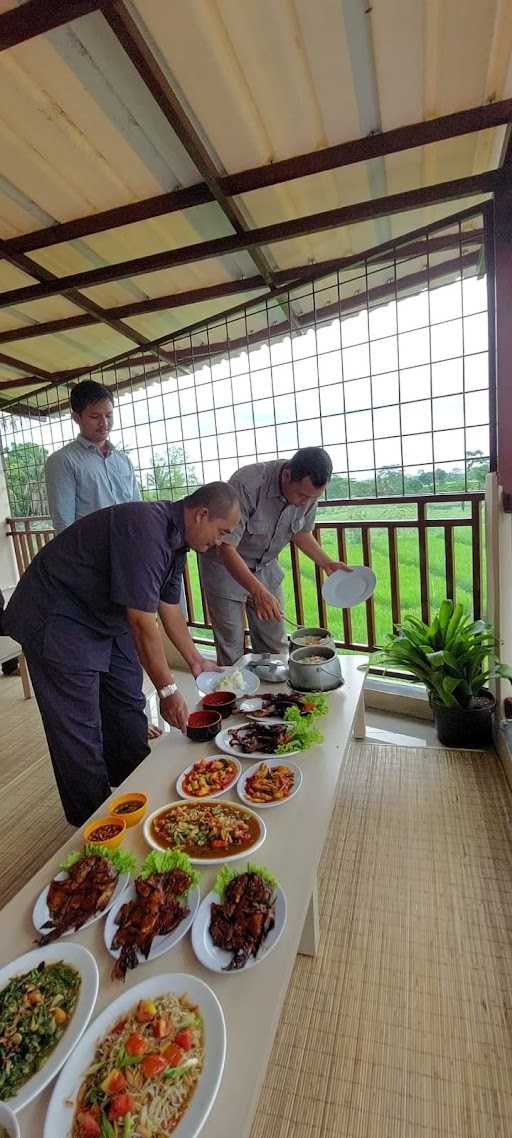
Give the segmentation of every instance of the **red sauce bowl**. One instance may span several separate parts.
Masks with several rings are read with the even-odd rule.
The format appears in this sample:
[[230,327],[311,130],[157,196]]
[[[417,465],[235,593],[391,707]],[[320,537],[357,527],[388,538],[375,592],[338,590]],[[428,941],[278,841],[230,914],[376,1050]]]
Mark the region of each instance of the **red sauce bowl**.
[[192,712],[189,716],[187,724],[187,734],[190,739],[194,741],[206,741],[212,739],[219,731],[221,727],[221,716],[219,712],[208,711]]
[[220,712],[222,718],[228,717],[233,711],[238,697],[233,693],[226,691],[217,691],[208,694],[201,700],[204,710]]

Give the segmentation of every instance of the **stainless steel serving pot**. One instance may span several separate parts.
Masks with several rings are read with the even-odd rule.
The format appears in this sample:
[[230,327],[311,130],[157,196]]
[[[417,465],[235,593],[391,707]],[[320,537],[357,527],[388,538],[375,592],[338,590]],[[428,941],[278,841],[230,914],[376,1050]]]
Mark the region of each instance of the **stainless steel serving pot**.
[[[321,646],[335,649],[334,641],[330,633],[327,629],[319,627],[299,627],[294,632],[289,634],[289,649],[290,653],[296,649],[304,647],[311,651]],[[320,641],[316,644],[304,644],[300,642],[307,637],[314,637]]]
[[[291,686],[300,691],[328,691],[337,688],[344,682],[339,657],[334,649],[320,645],[297,648],[291,653],[289,659],[289,681]],[[316,657],[313,662],[311,657]]]

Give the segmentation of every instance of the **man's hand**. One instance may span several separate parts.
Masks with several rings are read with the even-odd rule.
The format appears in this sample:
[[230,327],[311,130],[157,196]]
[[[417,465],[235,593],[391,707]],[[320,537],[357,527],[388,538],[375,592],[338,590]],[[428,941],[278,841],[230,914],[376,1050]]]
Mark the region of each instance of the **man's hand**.
[[160,713],[163,719],[171,725],[183,732],[186,730],[188,715],[188,710],[186,702],[180,692],[176,692],[172,695],[168,696],[164,699],[160,700]]
[[201,672],[222,672],[224,669],[213,661],[202,657],[199,657],[191,666],[192,675],[196,678]]
[[249,603],[254,607],[258,619],[270,621],[281,621],[283,616],[279,603],[272,593],[262,584],[258,583],[251,593],[251,597]]
[[333,573],[340,570],[347,572],[353,572],[352,568],[345,563],[341,561],[330,561],[329,563],[322,567],[327,576],[329,576]]

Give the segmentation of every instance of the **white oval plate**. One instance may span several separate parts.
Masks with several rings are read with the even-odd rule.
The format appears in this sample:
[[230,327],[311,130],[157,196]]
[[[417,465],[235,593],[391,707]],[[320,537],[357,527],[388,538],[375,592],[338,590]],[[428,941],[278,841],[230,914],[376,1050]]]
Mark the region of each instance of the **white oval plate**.
[[[66,937],[75,933],[77,934],[105,916],[113,905],[118,901],[130,882],[130,877],[128,873],[120,874],[111,898],[106,907],[92,916],[77,930],[72,929],[63,933],[61,937]],[[43,935],[50,930],[43,927],[50,917],[47,900],[49,885],[41,893],[35,903],[32,916],[34,926],[39,934]],[[65,880],[68,875],[65,870],[55,876],[55,880]]]
[[[232,757],[236,757],[252,762],[257,759],[264,760],[275,758],[285,761],[293,755],[301,753],[299,749],[288,752],[284,755],[280,755],[275,753],[268,754],[263,752],[253,752],[249,754],[232,744],[229,739],[229,732],[232,730],[238,730],[242,727],[253,727],[255,722],[245,722],[240,724],[235,728],[226,728],[219,732],[214,741],[217,747],[222,751]],[[264,721],[265,725],[270,725],[279,723],[282,724],[286,721],[271,718]],[[285,724],[287,727],[291,724]]]
[[[217,690],[233,690],[233,694],[240,695],[253,695],[259,689],[260,681],[258,677],[252,670],[245,668],[241,669],[231,668],[227,668],[224,673],[224,677],[219,672],[202,672],[196,678],[196,684],[201,694],[205,695]],[[242,678],[243,688],[240,688],[237,684],[237,690],[225,687],[219,688],[219,682],[231,672],[235,673],[239,672]]]
[[[236,771],[232,779],[222,790],[200,797],[191,795],[186,793],[183,788],[183,781],[188,774],[192,771],[196,763],[189,765],[179,776],[176,783],[176,790],[180,797],[188,801],[198,802],[207,802],[220,797],[232,789],[239,779],[242,769],[238,760],[234,758],[232,760],[236,765]],[[214,755],[206,756],[204,760],[196,760],[196,762],[217,760],[220,756]]]
[[181,973],[168,973],[154,976],[125,991],[99,1015],[91,1025],[61,1073],[53,1092],[46,1116],[43,1138],[63,1138],[70,1135],[78,1090],[94,1057],[98,1041],[109,1032],[121,1016],[135,1008],[141,999],[158,997],[168,992],[189,996],[192,1002],[197,1003],[204,1025],[204,1063],[203,1070],[187,1110],[173,1133],[173,1138],[196,1138],[209,1115],[220,1086],[226,1056],[226,1027],[221,1005],[212,990],[201,980],[194,976]]
[[225,968],[230,962],[234,953],[226,951],[215,946],[209,932],[210,916],[210,907],[212,902],[218,903],[220,899],[218,894],[212,891],[208,893],[201,903],[196,918],[192,927],[192,945],[197,958],[204,966],[214,972],[229,976],[242,974],[251,968],[263,962],[277,944],[285,928],[287,912],[286,896],[279,886],[276,893],[275,914],[275,922],[274,927],[268,935],[256,957],[250,957],[243,969],[223,972]]
[[[187,902],[190,911],[180,924],[168,934],[163,936],[156,936],[153,940],[150,952],[147,959],[140,953],[138,953],[139,965],[150,962],[169,951],[185,936],[192,924],[199,905],[200,893],[198,886],[192,886],[189,891]],[[116,960],[120,955],[121,949],[112,949],[111,944],[118,927],[115,923],[115,918],[121,906],[128,902],[136,899],[136,890],[133,882],[124,896],[118,900],[117,904],[111,908],[104,929],[104,937],[105,945],[110,955]]]
[[[266,837],[266,827],[264,822],[253,810],[244,805],[238,808],[257,818],[260,828],[260,836],[250,848],[230,854],[225,851],[218,856],[210,858],[198,858],[190,857],[190,862],[200,867],[212,866],[234,861],[242,858],[249,857],[262,845]],[[150,828],[151,822],[157,815],[173,806],[183,805],[183,800],[179,800],[160,807],[147,817],[144,824],[144,838],[151,847],[157,850],[166,850],[170,847],[160,846],[152,836]],[[200,801],[193,800],[192,804],[200,805]]]
[[[303,782],[303,774],[299,767],[295,764],[287,761],[287,756],[285,755],[275,759],[265,759],[256,763],[243,773],[237,784],[237,792],[242,802],[246,805],[257,811],[285,805],[292,800],[300,790]],[[247,780],[258,771],[262,761],[268,763],[269,768],[285,765],[291,769],[294,775],[294,784],[291,793],[285,798],[270,802],[258,802],[251,798],[246,794],[245,787]]]
[[83,1033],[91,1017],[96,1001],[99,983],[99,976],[96,962],[92,954],[80,944],[58,942],[31,951],[11,962],[0,969],[0,992],[4,989],[12,978],[23,974],[38,966],[43,961],[48,964],[61,961],[77,970],[81,976],[81,985],[76,1006],[68,1026],[56,1047],[39,1070],[21,1087],[16,1096],[5,1100],[12,1111],[17,1112],[29,1103],[52,1081],[75,1047]]
[[376,587],[376,576],[370,568],[364,565],[355,567],[350,573],[343,570],[338,570],[325,579],[322,585],[322,595],[327,603],[339,608],[350,608],[369,599]]

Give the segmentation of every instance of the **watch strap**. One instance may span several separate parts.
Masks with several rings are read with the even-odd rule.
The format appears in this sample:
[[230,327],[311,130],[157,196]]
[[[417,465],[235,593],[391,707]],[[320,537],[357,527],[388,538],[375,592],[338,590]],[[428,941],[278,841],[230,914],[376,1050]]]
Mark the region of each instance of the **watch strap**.
[[175,694],[178,690],[178,685],[174,682],[167,685],[162,688],[163,689],[158,689],[158,695],[160,699],[164,699]]

